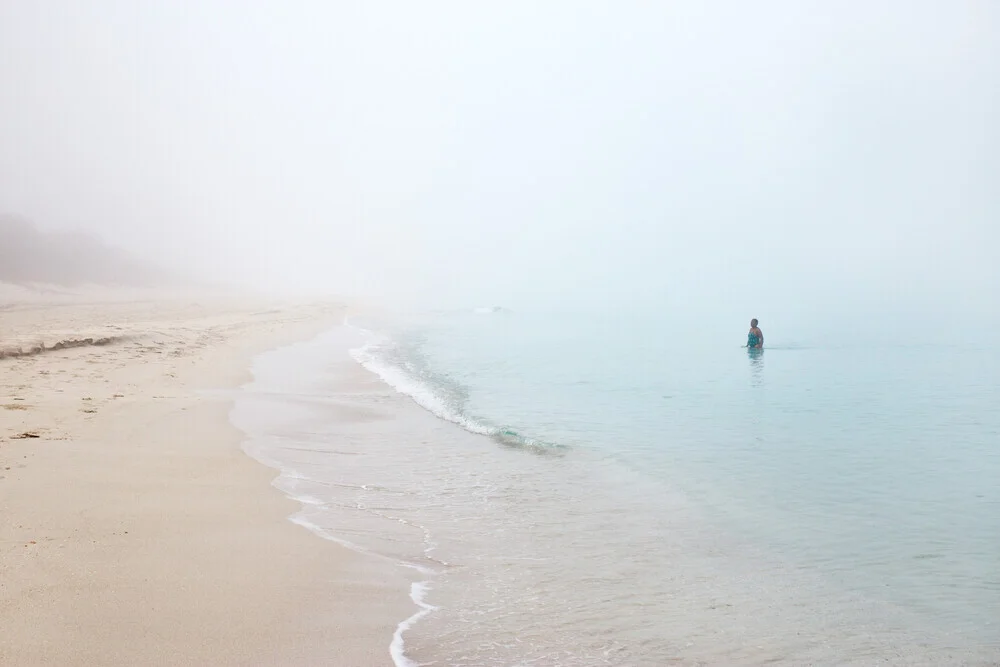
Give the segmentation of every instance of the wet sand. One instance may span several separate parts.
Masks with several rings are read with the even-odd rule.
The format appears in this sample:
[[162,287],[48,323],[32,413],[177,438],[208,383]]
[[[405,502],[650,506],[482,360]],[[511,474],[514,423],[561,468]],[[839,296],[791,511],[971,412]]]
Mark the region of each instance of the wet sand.
[[271,486],[275,473],[241,451],[242,434],[229,423],[233,389],[248,381],[251,359],[260,352],[313,335],[343,317],[338,306],[262,304],[258,301],[184,296],[45,294],[21,290],[0,292],[0,622],[0,665],[251,665],[391,665],[388,646],[397,623],[414,612],[401,574],[390,566],[322,540],[286,519],[300,507]]

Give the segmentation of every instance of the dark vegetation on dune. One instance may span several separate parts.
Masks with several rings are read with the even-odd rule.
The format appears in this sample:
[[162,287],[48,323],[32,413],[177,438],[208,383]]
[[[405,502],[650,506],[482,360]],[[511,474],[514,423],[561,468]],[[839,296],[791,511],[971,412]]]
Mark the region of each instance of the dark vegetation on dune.
[[160,269],[140,262],[123,251],[109,246],[96,236],[83,232],[48,232],[40,230],[29,221],[13,216],[0,216],[0,282],[25,284],[38,283],[72,286],[87,284],[142,287],[158,285],[168,282],[167,275]]

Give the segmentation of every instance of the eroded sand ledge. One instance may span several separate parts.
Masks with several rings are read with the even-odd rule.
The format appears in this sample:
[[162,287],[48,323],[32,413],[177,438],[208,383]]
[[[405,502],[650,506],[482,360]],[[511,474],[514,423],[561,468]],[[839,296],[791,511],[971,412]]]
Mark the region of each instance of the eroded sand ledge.
[[388,643],[397,622],[411,613],[406,583],[385,565],[321,540],[286,520],[298,507],[269,485],[276,473],[253,461],[240,450],[241,434],[228,423],[231,402],[224,391],[248,382],[251,357],[267,349],[309,337],[343,317],[338,306],[263,304],[259,301],[134,294],[123,300],[81,296],[9,300],[0,307],[0,349],[10,351],[0,361],[0,629],[0,665],[253,665],[389,665]]

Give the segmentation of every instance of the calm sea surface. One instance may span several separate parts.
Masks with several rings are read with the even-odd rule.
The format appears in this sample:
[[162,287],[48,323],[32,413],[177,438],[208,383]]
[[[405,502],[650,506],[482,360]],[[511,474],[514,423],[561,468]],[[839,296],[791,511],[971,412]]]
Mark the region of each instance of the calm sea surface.
[[415,617],[402,622],[391,647],[397,664],[479,665],[854,664],[1000,664],[1000,351],[984,346],[868,345],[837,340],[796,340],[764,328],[768,347],[759,354],[742,349],[746,325],[736,322],[729,338],[676,329],[652,316],[526,314],[479,309],[408,317],[352,317],[346,326],[312,341],[265,355],[233,417],[250,435],[248,451],[282,470],[279,486],[306,504],[296,520],[319,533],[412,569]]

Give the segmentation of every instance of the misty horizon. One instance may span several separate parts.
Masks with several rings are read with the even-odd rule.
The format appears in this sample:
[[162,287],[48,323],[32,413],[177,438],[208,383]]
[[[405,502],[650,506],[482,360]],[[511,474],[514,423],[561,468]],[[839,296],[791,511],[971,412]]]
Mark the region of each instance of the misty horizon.
[[81,230],[147,263],[204,280],[401,304],[526,307],[651,306],[715,322],[737,317],[819,329],[846,317],[945,318],[973,326],[998,320],[998,195],[1000,60],[996,38],[1000,12],[988,1],[950,4],[886,2],[873,5],[773,2],[751,7],[730,3],[613,6],[609,3],[507,3],[498,6],[286,3],[142,5],[95,0],[78,3],[9,3],[0,10],[0,85],[11,101],[0,113],[0,212],[33,221],[41,230]]

